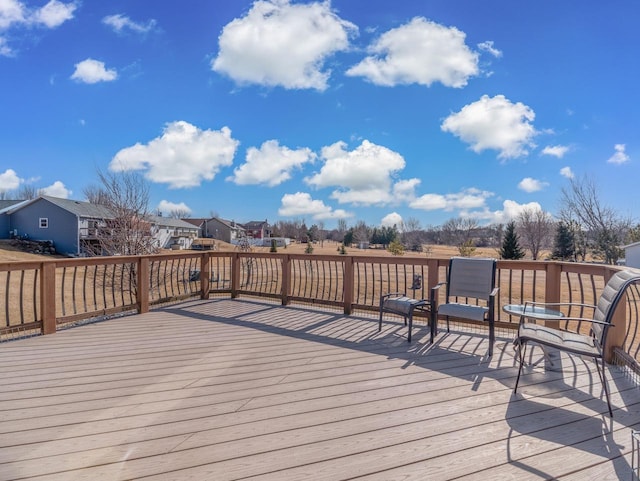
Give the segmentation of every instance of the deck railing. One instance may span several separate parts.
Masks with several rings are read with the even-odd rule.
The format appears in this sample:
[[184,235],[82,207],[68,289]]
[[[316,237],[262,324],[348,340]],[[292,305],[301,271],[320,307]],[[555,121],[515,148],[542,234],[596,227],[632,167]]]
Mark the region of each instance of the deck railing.
[[[153,306],[195,297],[206,299],[213,295],[265,297],[278,300],[284,305],[295,303],[338,309],[349,315],[358,311],[377,311],[381,294],[392,292],[404,292],[416,298],[428,298],[431,287],[445,280],[448,259],[402,257],[291,254],[255,252],[219,252],[205,251],[146,256],[125,256],[60,259],[38,262],[0,263],[0,301],[4,304],[0,310],[0,339],[40,333],[48,334],[65,325],[125,312],[146,312]],[[519,320],[502,312],[503,305],[528,301],[552,302],[567,301],[593,304],[611,275],[619,268],[605,265],[555,262],[511,261],[499,260],[497,277],[500,293],[497,307],[499,329],[515,329]],[[616,315],[615,327],[611,330],[608,359],[640,360],[640,291],[633,285]],[[583,312],[565,312],[571,316],[580,316]]]

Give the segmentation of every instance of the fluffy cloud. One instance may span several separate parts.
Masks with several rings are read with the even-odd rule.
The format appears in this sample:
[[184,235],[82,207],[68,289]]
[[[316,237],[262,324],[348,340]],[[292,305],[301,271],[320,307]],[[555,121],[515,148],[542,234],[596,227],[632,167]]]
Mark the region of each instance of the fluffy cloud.
[[27,21],[27,14],[25,5],[21,2],[17,0],[2,0],[0,3],[0,29],[6,29],[15,24],[26,23]]
[[76,64],[74,73],[72,74],[71,79],[84,83],[91,84],[103,81],[112,81],[117,78],[117,74],[116,70],[110,70],[105,68],[105,63],[103,62],[89,58]]
[[61,25],[68,20],[72,19],[74,15],[73,14],[77,7],[74,3],[63,3],[56,0],[50,0],[46,5],[34,12],[33,19],[36,23],[41,24],[49,28],[55,28]]
[[222,167],[231,166],[239,142],[231,137],[231,130],[225,126],[220,131],[202,130],[184,121],[176,121],[166,125],[162,135],[145,144],[138,143],[119,151],[109,164],[109,170],[116,171],[144,170],[147,178],[154,182],[168,184],[170,188],[182,188],[198,186],[205,180],[212,180]]
[[438,210],[452,211],[457,209],[464,210],[482,208],[486,206],[486,199],[493,196],[493,193],[472,188],[457,193],[449,194],[441,194],[431,193],[423,195],[410,202],[409,206],[413,208],[427,211]]
[[323,148],[321,154],[324,164],[319,173],[305,179],[306,183],[318,188],[331,187],[338,187],[330,196],[342,203],[350,203],[362,205],[385,204],[394,200],[391,193],[392,183],[392,175],[405,167],[405,161],[401,155],[385,147],[364,140],[361,145],[352,151],[346,150],[346,144],[341,141]]
[[567,167],[563,167],[560,171],[560,174],[564,177],[568,179],[573,179],[575,176],[574,172],[572,170],[569,166],[565,166]]
[[102,19],[102,22],[113,29],[116,33],[120,34],[128,31],[141,34],[147,33],[154,29],[156,25],[156,20],[152,19],[145,23],[135,22],[125,15],[121,14],[108,15]]
[[246,162],[234,170],[234,176],[227,178],[239,185],[265,184],[271,187],[278,185],[291,178],[291,170],[301,168],[305,163],[312,162],[316,156],[310,149],[306,148],[292,150],[284,146],[280,146],[277,140],[270,140],[263,143],[259,150],[253,146],[247,150]]
[[183,212],[189,215],[192,213],[192,209],[187,206],[184,202],[176,203],[171,202],[166,200],[161,200],[156,209],[165,215],[170,215],[174,212]]
[[550,184],[530,177],[526,177],[518,184],[518,188],[528,193],[538,192]]
[[[74,12],[78,7],[75,3],[63,3],[57,0],[51,0],[41,8],[35,9],[28,8],[25,3],[19,0],[0,0],[0,33],[4,30],[20,28],[24,30],[34,26],[48,28],[55,28],[61,25],[68,20],[72,19]],[[0,56],[12,56],[15,52],[8,44],[6,37],[0,36]]]
[[285,194],[281,200],[281,206],[279,209],[278,214],[283,217],[301,217],[310,216],[316,220],[337,219],[353,217],[353,214],[341,209],[334,210],[329,206],[325,205],[323,201],[319,200],[313,200],[310,194],[301,192],[293,194]]
[[565,154],[569,151],[569,147],[567,146],[558,145],[554,146],[547,146],[542,150],[542,154],[547,155],[554,156],[558,158],[563,158]]
[[466,85],[469,78],[478,74],[478,54],[470,50],[465,43],[466,34],[453,27],[446,27],[421,17],[416,17],[406,24],[383,33],[368,49],[370,55],[345,73],[351,76],[362,76],[376,85],[389,86],[414,83],[429,86],[436,81],[448,87],[462,87]]
[[626,154],[625,150],[626,148],[625,144],[617,144],[614,146],[615,152],[606,162],[621,165],[619,164],[627,163],[631,158]]
[[531,123],[535,117],[534,111],[529,107],[519,102],[514,104],[501,94],[491,98],[484,94],[480,100],[465,106],[459,112],[452,114],[445,119],[441,126],[442,131],[451,133],[470,145],[472,150],[477,153],[481,152],[487,149],[494,149],[499,151],[499,158],[506,159],[528,155],[528,147],[534,147],[532,140],[537,132]]
[[415,194],[415,190],[420,184],[422,180],[415,178],[405,180],[401,180],[395,183],[393,187],[393,197],[395,202],[410,202],[414,200],[416,196]]
[[67,199],[72,195],[72,191],[66,188],[63,182],[59,181],[55,181],[52,185],[39,189],[39,194],[55,197]]
[[257,0],[245,17],[236,19],[225,26],[219,38],[219,53],[212,63],[212,70],[227,75],[239,84],[258,84],[268,86],[281,86],[288,89],[326,89],[330,72],[322,70],[325,60],[335,52],[345,50],[349,45],[349,34],[358,30],[354,25],[338,17],[332,10],[329,1],[290,5],[289,0]]
[[403,219],[401,215],[395,212],[386,215],[381,221],[381,227],[391,227],[396,226],[400,229]]
[[489,224],[503,224],[515,219],[525,210],[543,210],[540,204],[536,202],[532,202],[524,204],[520,204],[511,200],[505,200],[503,203],[503,210],[490,211],[488,208],[481,211],[469,212],[465,211],[461,212],[461,217],[478,219],[479,220],[485,221]]
[[7,169],[4,173],[0,173],[0,192],[8,192],[17,189],[24,180],[25,179],[21,179],[13,169]]

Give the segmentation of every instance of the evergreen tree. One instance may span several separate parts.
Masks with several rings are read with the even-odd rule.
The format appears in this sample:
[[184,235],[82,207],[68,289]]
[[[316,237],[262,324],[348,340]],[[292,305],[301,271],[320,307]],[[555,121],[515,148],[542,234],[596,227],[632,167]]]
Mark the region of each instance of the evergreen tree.
[[519,238],[516,232],[516,226],[515,221],[512,221],[507,224],[504,235],[501,250],[500,248],[499,254],[502,259],[506,259],[515,260],[523,258],[525,254],[519,243]]
[[564,222],[560,222],[557,227],[552,258],[560,260],[576,260],[575,238],[573,230]]

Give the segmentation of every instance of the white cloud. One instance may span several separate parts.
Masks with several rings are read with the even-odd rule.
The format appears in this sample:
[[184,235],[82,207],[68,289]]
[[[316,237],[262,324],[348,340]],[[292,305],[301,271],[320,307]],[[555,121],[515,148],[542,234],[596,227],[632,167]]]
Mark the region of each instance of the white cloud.
[[17,0],[0,0],[0,29],[6,29],[14,24],[25,23],[27,14],[25,5],[21,2]]
[[542,155],[547,155],[554,156],[561,159],[571,149],[567,146],[557,145],[555,146],[546,146],[542,151]]
[[17,189],[24,180],[25,179],[21,179],[13,169],[7,169],[4,173],[0,173],[0,192],[8,192]]
[[313,162],[316,156],[310,149],[304,148],[292,150],[284,146],[280,146],[277,140],[270,140],[263,143],[260,149],[253,147],[248,149],[245,163],[234,169],[234,175],[226,179],[240,185],[265,184],[271,187],[278,185],[291,178],[291,170],[301,168],[305,163]]
[[55,197],[67,199],[72,195],[72,191],[66,188],[63,182],[59,181],[56,181],[51,185],[38,190],[39,194]]
[[403,219],[401,215],[395,212],[391,213],[382,218],[381,223],[381,227],[391,227],[396,226],[398,229],[402,225]]
[[495,194],[487,191],[483,191],[474,188],[470,188],[454,194],[441,194],[431,193],[423,195],[410,202],[409,205],[411,208],[423,210],[427,211],[438,210],[452,211],[457,209],[464,210],[485,207],[487,198],[491,197]]
[[319,173],[305,179],[306,183],[318,188],[331,187],[338,187],[330,196],[342,203],[350,203],[364,205],[385,204],[393,200],[391,192],[392,182],[392,175],[405,167],[405,161],[401,155],[385,147],[364,140],[361,145],[352,151],[346,151],[346,143],[340,141],[332,145],[323,148],[321,154],[324,164]]
[[341,209],[334,210],[329,206],[325,205],[323,201],[319,200],[313,200],[310,194],[301,192],[293,194],[285,194],[281,200],[281,206],[279,209],[278,214],[283,217],[301,217],[310,216],[316,220],[337,219],[353,217],[353,214]]
[[465,43],[466,34],[454,27],[446,27],[421,17],[416,17],[406,24],[383,33],[368,49],[370,55],[345,73],[350,76],[362,76],[376,85],[393,86],[400,84],[417,84],[429,86],[436,81],[448,87],[465,87],[469,78],[478,74],[478,54],[470,50]]
[[543,189],[550,184],[530,177],[526,177],[518,184],[518,188],[528,193],[531,193],[539,191]]
[[184,121],[176,121],[166,125],[161,136],[152,140],[147,144],[138,143],[133,146],[122,149],[114,157],[108,166],[111,171],[144,170],[147,178],[154,182],[168,184],[170,188],[182,188],[198,186],[205,180],[212,180],[222,167],[231,166],[239,142],[231,137],[231,130],[226,126],[219,130],[202,130]]
[[161,200],[156,209],[164,214],[162,215],[169,215],[173,212],[178,212],[176,211],[184,212],[190,215],[192,213],[192,209],[187,206],[184,202],[176,203],[165,200]]
[[281,86],[287,89],[316,89],[321,91],[326,89],[330,71],[322,69],[327,58],[334,53],[349,48],[349,34],[358,30],[356,26],[341,19],[332,10],[329,1],[290,5],[289,0],[256,0],[246,16],[234,20],[225,26],[219,38],[219,53],[212,63],[212,70],[227,75],[239,84],[256,84],[268,86]]
[[143,34],[147,33],[154,29],[156,25],[156,20],[152,19],[146,22],[147,23],[136,22],[132,20],[127,16],[122,14],[116,14],[107,16],[102,19],[102,22],[113,29],[116,33],[120,34],[129,31],[136,33]]
[[470,212],[466,211],[461,212],[461,217],[468,218],[472,218],[485,221],[489,224],[503,224],[515,219],[525,210],[543,210],[540,204],[536,202],[532,202],[524,204],[520,204],[512,200],[505,200],[503,203],[503,210],[490,211],[488,208],[481,211]]
[[500,152],[498,157],[503,159],[520,157],[528,154],[528,147],[534,147],[532,140],[537,132],[531,123],[535,117],[534,111],[529,107],[519,102],[514,104],[501,94],[491,98],[484,94],[480,100],[465,106],[459,112],[449,115],[441,125],[441,130],[451,133],[470,145],[474,152],[479,153],[487,149],[494,149]]
[[615,152],[607,161],[609,163],[618,164],[618,165],[629,162],[630,158],[625,152],[626,146],[625,144],[617,144],[614,146]]
[[480,50],[485,51],[497,58],[498,58],[502,57],[503,53],[498,48],[497,50],[494,46],[494,42],[492,41],[487,41],[480,43],[477,45]]
[[71,79],[88,84],[92,84],[103,81],[112,81],[118,78],[116,70],[109,70],[105,68],[105,63],[103,62],[89,58],[76,64],[74,73],[72,74]]
[[573,179],[575,176],[574,171],[573,173],[572,169],[568,166],[561,168],[560,173],[561,175],[568,179]]
[[63,3],[56,0],[50,0],[47,4],[34,12],[33,19],[36,23],[41,24],[49,28],[55,28],[74,17],[74,12],[77,8],[76,3]]
[[416,196],[415,190],[420,184],[422,180],[415,178],[410,179],[397,181],[393,186],[393,197],[395,202],[410,202],[414,200]]

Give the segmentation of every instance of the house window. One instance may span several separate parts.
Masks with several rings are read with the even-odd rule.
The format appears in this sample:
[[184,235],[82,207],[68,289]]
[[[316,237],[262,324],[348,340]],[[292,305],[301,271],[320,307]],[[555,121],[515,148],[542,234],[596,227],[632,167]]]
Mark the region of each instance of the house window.
[[42,228],[48,228],[48,223],[49,225],[48,218],[39,218],[39,227]]

